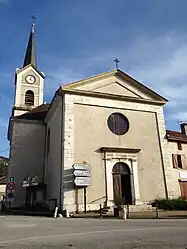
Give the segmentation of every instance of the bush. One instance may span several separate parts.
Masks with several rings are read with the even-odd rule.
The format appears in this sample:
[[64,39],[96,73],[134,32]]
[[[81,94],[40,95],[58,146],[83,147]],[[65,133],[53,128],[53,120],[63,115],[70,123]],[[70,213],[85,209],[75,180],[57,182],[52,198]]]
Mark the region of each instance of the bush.
[[154,207],[158,206],[159,209],[168,210],[187,210],[187,200],[180,198],[176,198],[178,199],[156,199],[153,203],[152,201],[152,206]]

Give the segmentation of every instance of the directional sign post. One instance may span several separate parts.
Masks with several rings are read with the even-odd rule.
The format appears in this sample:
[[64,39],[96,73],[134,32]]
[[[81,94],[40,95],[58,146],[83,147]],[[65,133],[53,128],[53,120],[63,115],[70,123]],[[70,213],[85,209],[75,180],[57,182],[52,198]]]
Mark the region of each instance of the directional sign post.
[[91,181],[92,181],[91,177],[76,177],[74,181],[76,186],[81,186],[85,187],[86,186],[90,186],[91,185]]
[[87,164],[74,164],[73,167],[75,170],[87,170],[91,171],[91,165]]
[[91,171],[85,171],[79,170],[75,170],[74,172],[74,176],[79,177],[91,177]]
[[87,164],[74,164],[73,167],[74,171],[73,173],[75,177],[74,181],[75,185],[75,186],[79,187],[83,187],[84,189],[84,211],[86,214],[86,187],[91,185],[92,181],[91,175],[92,177],[91,170],[91,165]]

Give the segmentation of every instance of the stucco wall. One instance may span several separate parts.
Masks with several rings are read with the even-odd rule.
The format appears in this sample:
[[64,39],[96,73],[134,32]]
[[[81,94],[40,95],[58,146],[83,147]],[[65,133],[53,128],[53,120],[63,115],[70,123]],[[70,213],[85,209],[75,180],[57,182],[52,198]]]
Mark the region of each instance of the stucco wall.
[[[25,105],[25,92],[28,90],[32,90],[35,94],[34,103],[34,107],[36,107],[42,104],[43,102],[43,96],[44,78],[35,70],[34,70],[32,66],[31,66],[20,72],[17,72],[16,90],[15,95],[15,101],[14,105],[17,107],[24,107]],[[34,75],[36,79],[36,83],[32,84],[27,83],[25,79],[27,75]],[[19,114],[16,110],[14,115],[18,115]]]
[[171,173],[173,177],[173,182],[172,186],[173,190],[173,196],[171,197],[177,197],[181,196],[181,192],[179,182],[180,176],[179,174],[182,170],[183,172],[186,171],[187,173],[187,170],[183,169],[177,169],[173,168],[172,158],[172,154],[177,154],[182,155],[182,154],[187,156],[187,144],[183,144],[182,142],[182,150],[178,150],[177,142],[167,141],[168,148],[169,154],[171,165]]
[[16,191],[15,200],[13,205],[19,205],[24,203],[25,197],[26,189],[22,187],[23,178],[34,173],[40,177],[43,177],[44,157],[44,148],[45,128],[44,124],[40,122],[34,121],[28,121],[18,120],[13,123],[12,139],[10,151],[10,162],[8,176],[15,177],[16,185]]
[[[93,181],[93,185],[88,188],[88,202],[91,202],[100,197],[99,195],[104,195],[104,164],[102,161],[102,155],[98,152],[99,148],[104,147],[137,148],[141,149],[138,160],[138,170],[140,182],[139,181],[140,189],[140,199],[143,201],[147,201],[159,197],[164,197],[164,191],[162,167],[156,122],[155,113],[132,110],[121,110],[114,108],[114,109],[102,107],[97,107],[81,105],[75,105],[74,110],[75,115],[74,118],[75,125],[74,146],[75,155],[74,160],[77,162],[87,161],[92,165]],[[129,119],[130,127],[128,133],[122,136],[117,136],[110,131],[107,125],[107,118],[114,112],[119,112],[125,115]]]
[[[47,199],[57,199],[59,205],[60,193],[60,188],[61,168],[62,170],[61,163],[61,139],[62,137],[61,132],[62,106],[61,97],[58,97],[54,102],[51,107],[48,115],[46,119],[47,124],[46,141],[45,162],[45,182],[47,185]],[[49,153],[47,153],[47,136],[49,129],[50,131],[50,144]]]
[[[5,195],[6,188],[6,184],[0,184],[0,197],[4,195]],[[0,200],[1,200],[1,199],[0,198]]]
[[[139,154],[138,165],[139,180],[141,200],[148,201],[159,197],[163,198],[166,197],[164,182],[163,166],[167,175],[166,182],[172,185],[173,179],[170,171],[171,167],[165,135],[166,133],[162,106],[150,104],[136,103],[92,97],[85,96],[71,95],[65,94],[65,114],[66,118],[64,126],[64,169],[72,169],[73,163],[85,161],[92,164],[93,170],[93,176],[95,177],[93,181],[93,186],[88,188],[88,193],[87,197],[90,203],[95,200],[105,195],[104,188],[104,172],[103,168],[102,157],[98,150],[100,147],[107,146],[134,148],[142,149]],[[108,115],[115,111],[123,112],[129,119],[131,126],[129,132],[121,138],[111,133],[106,126]],[[76,196],[74,190],[64,186],[65,190],[67,188],[65,195],[68,202],[65,201],[65,205],[74,209]],[[82,201],[82,189],[79,197]]]

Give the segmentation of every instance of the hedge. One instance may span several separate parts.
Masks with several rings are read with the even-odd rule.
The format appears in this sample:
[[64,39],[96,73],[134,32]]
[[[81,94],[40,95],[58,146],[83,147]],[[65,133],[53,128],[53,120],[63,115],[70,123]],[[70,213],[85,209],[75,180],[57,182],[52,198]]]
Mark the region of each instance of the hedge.
[[158,206],[159,209],[168,210],[187,210],[187,200],[180,198],[176,198],[178,199],[156,199],[153,203],[152,201],[152,206],[154,207]]

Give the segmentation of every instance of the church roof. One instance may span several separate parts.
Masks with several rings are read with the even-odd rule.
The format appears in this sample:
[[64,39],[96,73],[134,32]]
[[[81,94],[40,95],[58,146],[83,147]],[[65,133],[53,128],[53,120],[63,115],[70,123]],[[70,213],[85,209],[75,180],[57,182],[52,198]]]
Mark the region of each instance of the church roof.
[[61,86],[62,90],[65,91],[80,91],[80,87],[83,86],[90,84],[98,80],[102,80],[107,78],[108,77],[114,76],[118,77],[123,80],[129,82],[131,86],[135,87],[135,88],[140,90],[140,91],[145,93],[149,96],[150,96],[158,102],[162,102],[164,105],[168,100],[154,91],[138,81],[130,76],[124,72],[118,69],[112,71],[100,74],[81,80],[67,84]]
[[45,118],[49,109],[50,105],[51,104],[43,104],[19,116],[13,117],[17,119],[33,120],[43,121]]
[[167,130],[166,131],[166,136],[169,141],[173,141],[187,143],[187,135],[186,135],[182,133],[177,131]]
[[27,66],[27,65],[31,64],[37,68],[36,53],[35,38],[34,27],[34,23],[32,23],[32,28],[31,30],[29,39],[26,52],[24,60],[23,67]]

